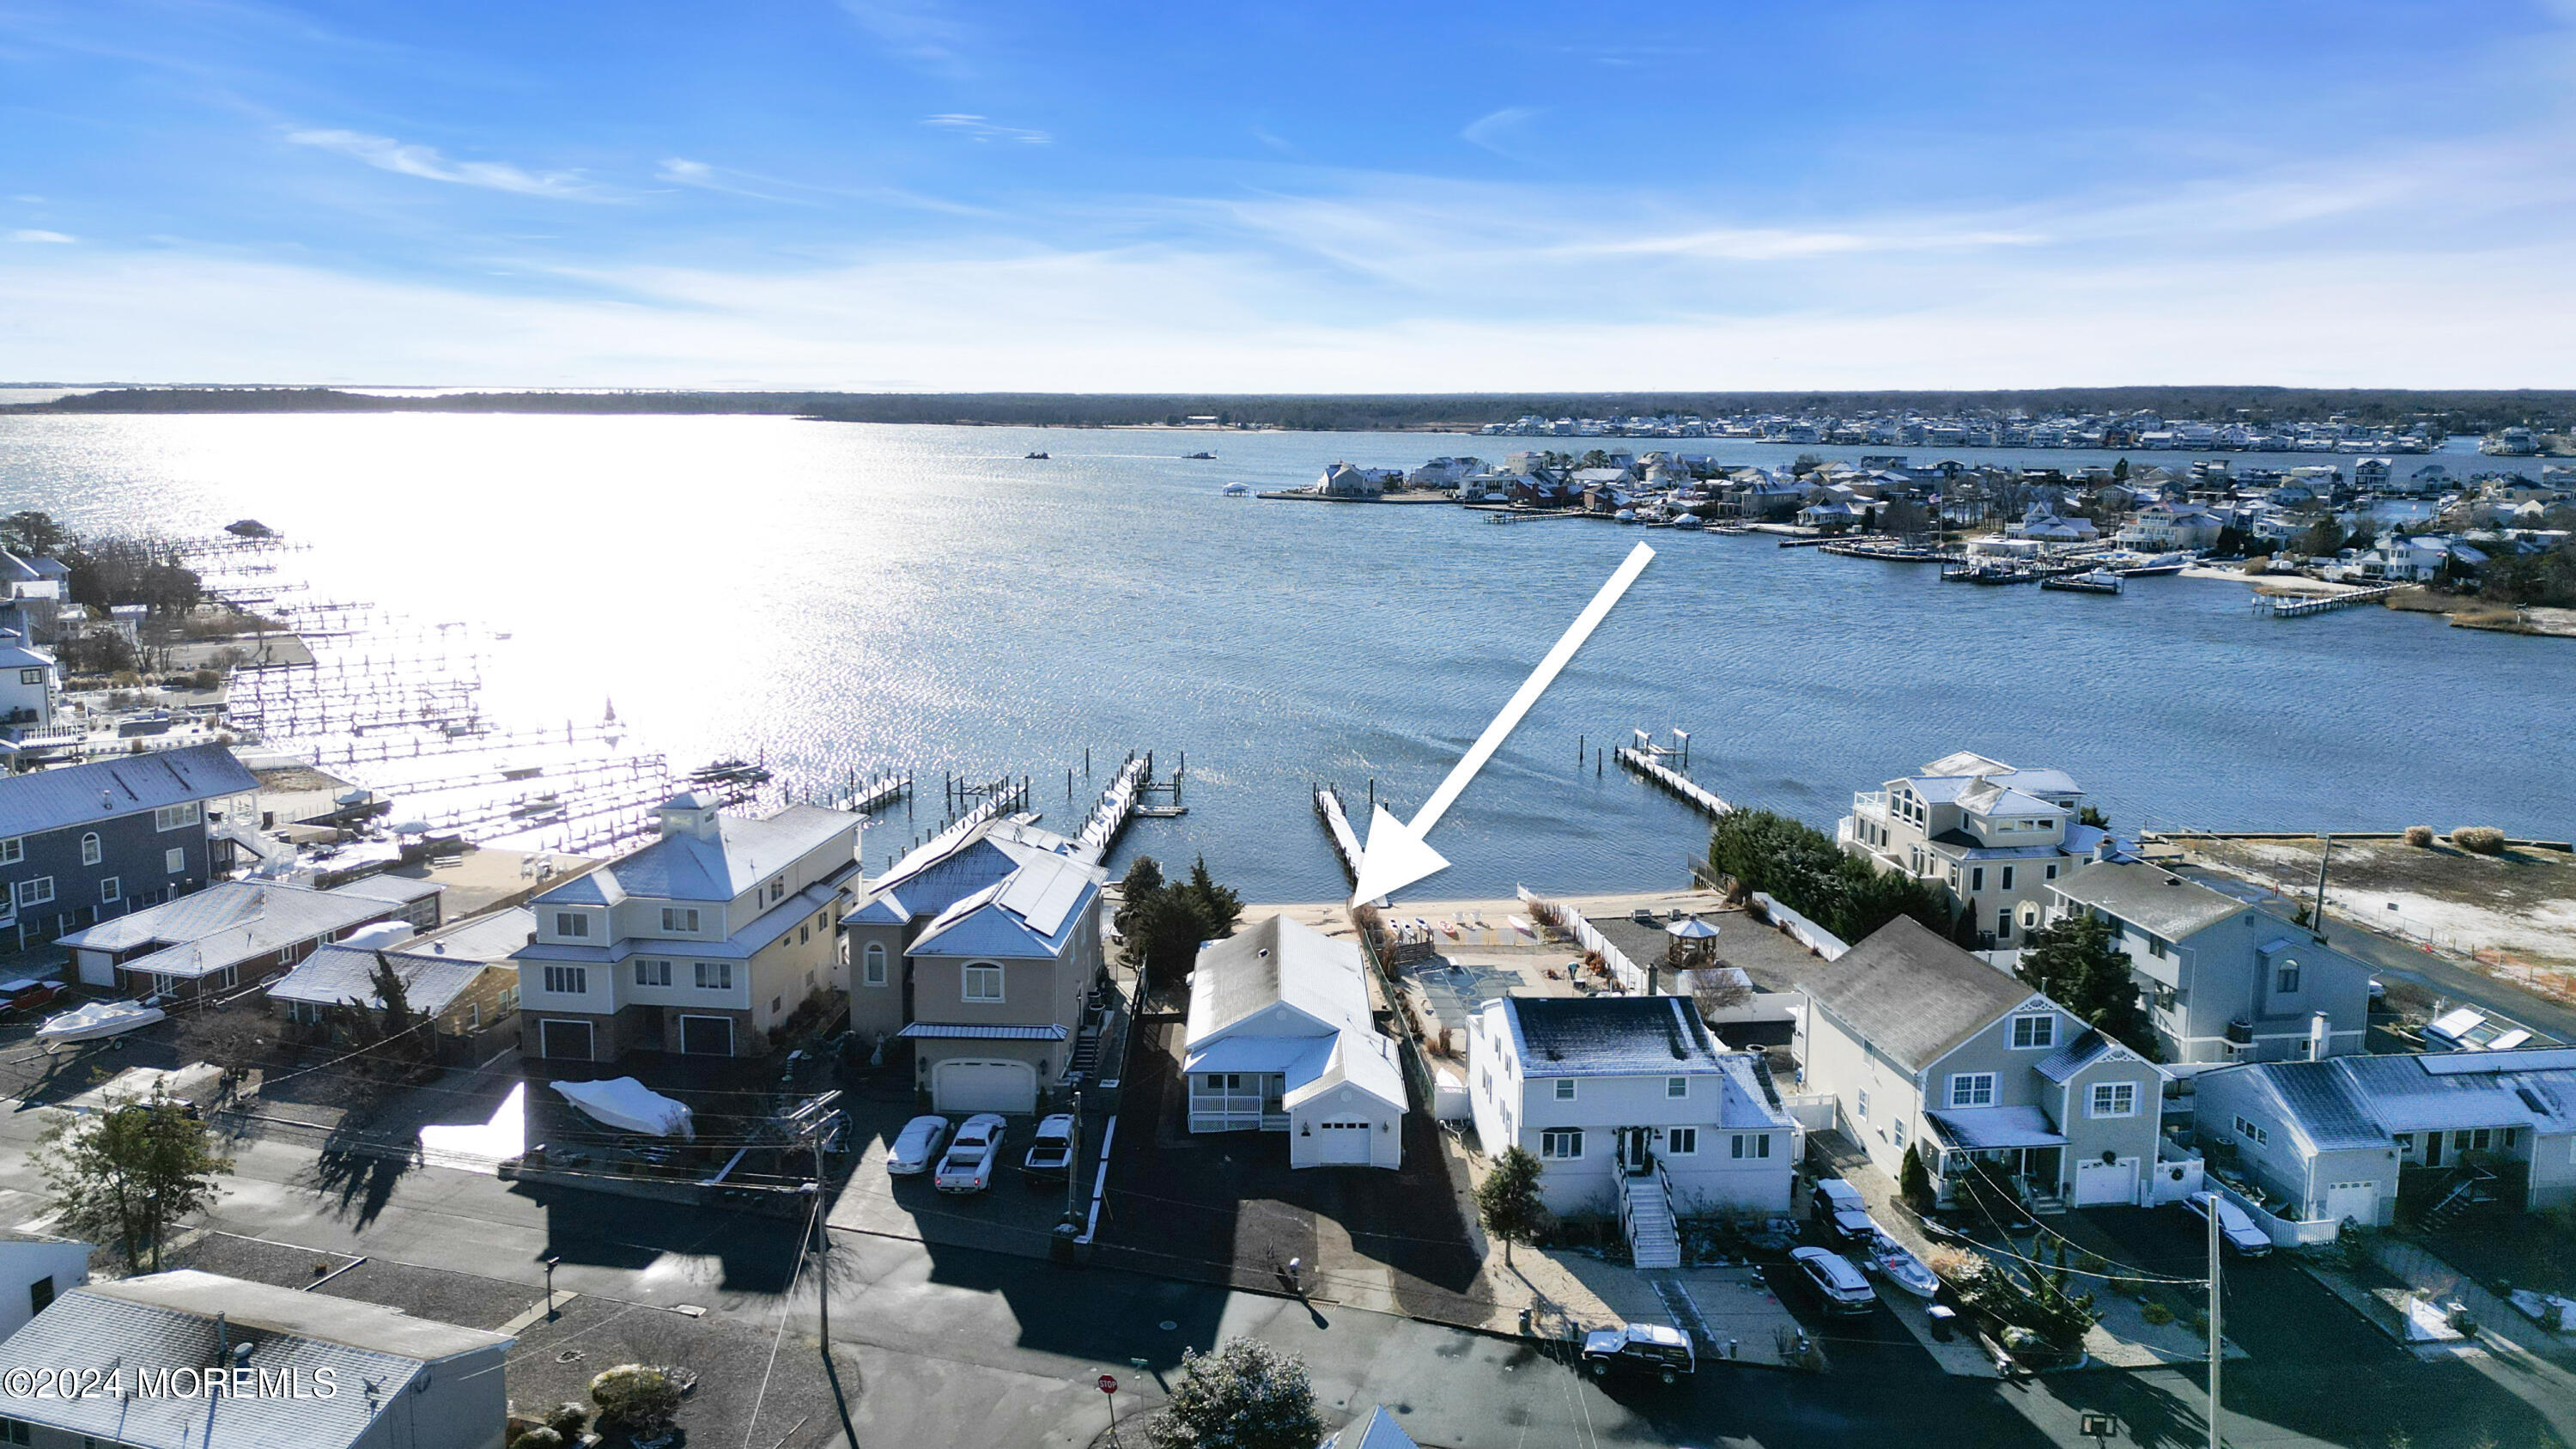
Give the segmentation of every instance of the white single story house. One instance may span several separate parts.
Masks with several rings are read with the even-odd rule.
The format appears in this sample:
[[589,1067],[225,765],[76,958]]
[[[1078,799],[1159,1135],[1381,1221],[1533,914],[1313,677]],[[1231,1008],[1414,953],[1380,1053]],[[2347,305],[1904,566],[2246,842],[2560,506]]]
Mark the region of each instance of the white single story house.
[[1269,1131],[1288,1133],[1292,1168],[1345,1165],[1400,1168],[1407,1093],[1394,1042],[1375,1028],[1359,948],[1275,915],[1227,939],[1203,944],[1194,969],[1185,1041],[1190,1132]]

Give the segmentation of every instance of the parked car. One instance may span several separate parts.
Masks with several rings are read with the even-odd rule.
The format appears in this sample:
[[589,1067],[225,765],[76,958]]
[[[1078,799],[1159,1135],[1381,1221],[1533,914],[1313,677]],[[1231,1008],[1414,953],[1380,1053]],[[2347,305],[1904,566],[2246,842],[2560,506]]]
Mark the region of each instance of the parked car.
[[21,1015],[32,1013],[69,995],[67,986],[59,980],[18,979],[0,983],[0,1017]]
[[972,1115],[960,1126],[939,1163],[933,1182],[941,1192],[977,1193],[988,1188],[1000,1154],[1005,1128],[1004,1118],[991,1112]]
[[950,1124],[946,1118],[936,1115],[925,1115],[912,1118],[900,1132],[889,1151],[886,1168],[892,1175],[917,1175],[929,1170],[938,1159],[949,1134]]
[[1586,1333],[1581,1356],[1585,1369],[1595,1377],[1605,1377],[1615,1369],[1653,1375],[1667,1385],[1695,1372],[1695,1355],[1687,1335],[1668,1325],[1631,1323],[1619,1328],[1596,1330]]
[[2267,1255],[2273,1248],[2271,1239],[2238,1204],[2213,1192],[2202,1192],[2186,1198],[2183,1204],[2206,1221],[2215,1210],[2220,1234],[2230,1250],[2241,1256],[2256,1257]]
[[1070,1171],[1074,1149],[1075,1120],[1069,1113],[1046,1116],[1036,1127],[1034,1140],[1023,1156],[1022,1171],[1033,1187],[1045,1181],[1062,1181]]
[[1827,1313],[1837,1315],[1857,1315],[1870,1313],[1877,1303],[1877,1296],[1857,1267],[1842,1256],[1822,1248],[1800,1247],[1791,1253],[1793,1268],[1809,1289],[1814,1292]]
[[1879,1232],[1860,1193],[1848,1181],[1837,1178],[1817,1179],[1811,1186],[1810,1216],[1834,1241],[1856,1245],[1869,1245]]

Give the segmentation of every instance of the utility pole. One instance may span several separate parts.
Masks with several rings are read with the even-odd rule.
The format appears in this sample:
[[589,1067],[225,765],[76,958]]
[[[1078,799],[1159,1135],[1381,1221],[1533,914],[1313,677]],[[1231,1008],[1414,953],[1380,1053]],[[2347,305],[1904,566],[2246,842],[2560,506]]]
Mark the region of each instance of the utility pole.
[[2326,904],[2325,890],[2328,868],[2334,843],[2332,835],[2324,836],[2312,910],[2311,929],[2316,940],[2323,945],[2326,940],[2325,912]]
[[2213,1190],[2206,1199],[2209,1345],[2208,1408],[2208,1449],[2223,1449],[2220,1416],[2223,1345],[2221,1314],[2221,1239],[2219,1199]]
[[828,1224],[825,1220],[825,1192],[824,1131],[817,1129],[808,1137],[813,1156],[815,1203],[813,1217],[817,1234],[816,1257],[818,1288],[818,1313],[822,1351],[828,1357],[831,1347],[829,1323],[829,1300],[830,1290],[828,1260],[830,1244]]
[[1078,1201],[1082,1136],[1082,1092],[1077,1088],[1071,1095],[1073,1124],[1068,1146],[1067,1177],[1067,1196],[1065,1222],[1071,1224],[1079,1220]]

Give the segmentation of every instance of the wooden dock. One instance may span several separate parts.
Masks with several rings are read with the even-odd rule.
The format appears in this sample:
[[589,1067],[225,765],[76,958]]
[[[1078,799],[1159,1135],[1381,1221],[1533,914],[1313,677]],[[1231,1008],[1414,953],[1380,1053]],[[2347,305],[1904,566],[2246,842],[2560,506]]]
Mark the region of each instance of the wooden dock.
[[1347,876],[1356,884],[1358,867],[1363,853],[1361,841],[1352,828],[1336,789],[1330,784],[1318,784],[1314,792],[1315,812],[1326,827]]
[[1089,864],[1098,864],[1105,859],[1132,818],[1144,791],[1153,782],[1152,754],[1139,755],[1131,751],[1099,798],[1079,832],[1074,836],[1075,856]]
[[2251,608],[2258,613],[2267,613],[2276,618],[2304,617],[2379,602],[2396,592],[2400,586],[2393,584],[2322,596],[2295,596],[2258,593],[2252,596]]
[[1713,818],[1729,813],[1734,807],[1705,788],[1664,764],[1651,748],[1620,746],[1613,752],[1622,765],[1640,774]]

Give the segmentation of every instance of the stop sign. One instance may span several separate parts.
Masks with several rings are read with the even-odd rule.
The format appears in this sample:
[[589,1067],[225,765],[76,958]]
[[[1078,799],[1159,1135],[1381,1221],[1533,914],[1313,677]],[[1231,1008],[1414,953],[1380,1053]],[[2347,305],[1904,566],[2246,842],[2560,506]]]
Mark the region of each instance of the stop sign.
[[1096,1381],[1099,1390],[1106,1395],[1113,1395],[1117,1390],[1117,1380],[1111,1375],[1103,1373]]

